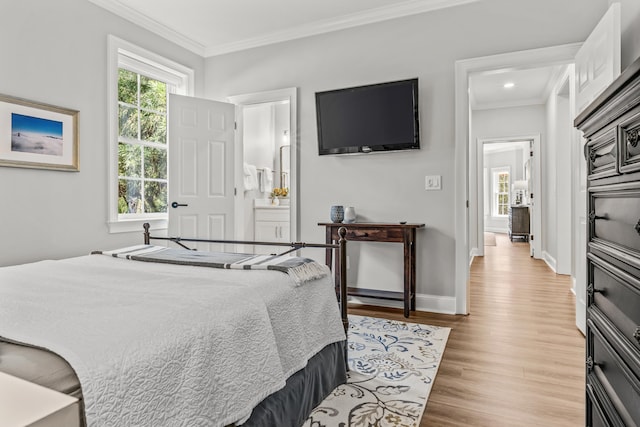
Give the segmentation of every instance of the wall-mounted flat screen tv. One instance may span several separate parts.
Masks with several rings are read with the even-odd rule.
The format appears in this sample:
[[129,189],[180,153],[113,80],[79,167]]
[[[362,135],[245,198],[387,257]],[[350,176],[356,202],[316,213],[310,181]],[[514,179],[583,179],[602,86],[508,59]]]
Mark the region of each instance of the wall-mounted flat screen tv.
[[418,100],[418,78],[321,92],[316,92],[316,108],[319,155],[365,153],[416,149],[420,148]]

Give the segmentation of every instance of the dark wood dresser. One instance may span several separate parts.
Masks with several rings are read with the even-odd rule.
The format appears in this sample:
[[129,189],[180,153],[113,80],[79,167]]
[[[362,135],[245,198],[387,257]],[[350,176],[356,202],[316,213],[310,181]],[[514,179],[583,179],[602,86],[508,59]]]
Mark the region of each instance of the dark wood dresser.
[[512,242],[514,237],[520,237],[527,241],[529,240],[530,230],[530,222],[529,207],[527,206],[514,205],[509,207],[509,237]]
[[576,127],[583,131],[587,142],[585,147],[588,169],[587,291],[586,352],[586,426],[640,426],[640,59],[633,64],[575,120]]

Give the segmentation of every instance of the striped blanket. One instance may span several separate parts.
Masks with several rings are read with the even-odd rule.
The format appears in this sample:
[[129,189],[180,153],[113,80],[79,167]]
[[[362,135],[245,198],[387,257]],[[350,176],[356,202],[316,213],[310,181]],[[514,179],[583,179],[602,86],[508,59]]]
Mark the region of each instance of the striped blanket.
[[271,270],[278,271],[288,274],[297,286],[309,281],[327,276],[330,272],[328,267],[309,258],[286,256],[243,254],[239,253],[195,251],[150,245],[139,245],[110,251],[96,251],[91,254],[100,254],[138,261],[186,265],[215,268],[253,270]]

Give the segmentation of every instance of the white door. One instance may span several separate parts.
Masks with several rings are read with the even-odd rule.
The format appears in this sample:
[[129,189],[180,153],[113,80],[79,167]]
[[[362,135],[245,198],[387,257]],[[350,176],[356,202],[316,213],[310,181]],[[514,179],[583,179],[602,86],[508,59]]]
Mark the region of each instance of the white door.
[[[620,39],[620,4],[614,2],[584,43],[575,58],[575,77],[574,81],[575,111],[576,116],[581,112],[601,93],[607,88],[620,73],[620,58],[621,54]],[[575,163],[578,176],[573,193],[575,195],[574,224],[575,229],[574,248],[575,259],[576,325],[584,334],[586,329],[586,284],[587,278],[586,255],[587,243],[586,239],[587,223],[587,193],[586,160],[584,156],[584,146],[586,141],[582,137],[576,138],[578,147],[573,151],[576,155]]]
[[[234,134],[235,106],[232,104],[171,94],[169,105],[169,207],[169,236],[178,237],[206,239],[232,239],[234,235]],[[198,244],[190,246],[201,250],[224,250],[221,244]]]

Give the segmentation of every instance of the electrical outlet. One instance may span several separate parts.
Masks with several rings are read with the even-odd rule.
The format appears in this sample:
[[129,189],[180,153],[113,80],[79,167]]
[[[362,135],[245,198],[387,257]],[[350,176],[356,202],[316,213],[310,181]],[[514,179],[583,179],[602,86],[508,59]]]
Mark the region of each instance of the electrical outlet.
[[441,190],[441,176],[439,175],[436,175],[432,176],[425,176],[425,190]]

